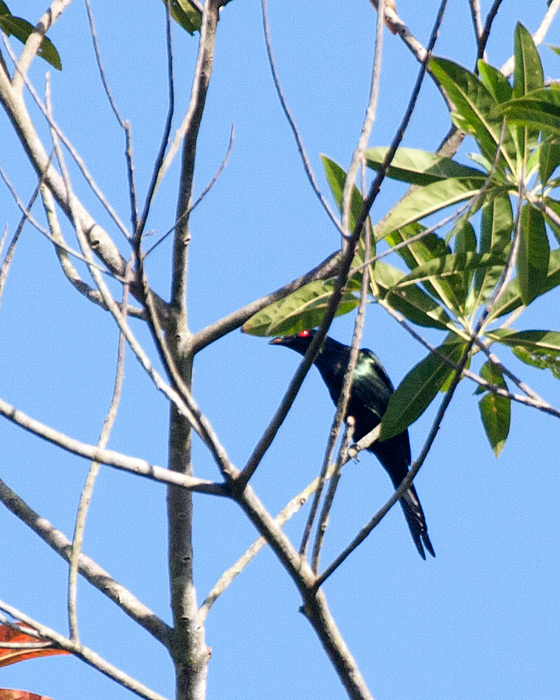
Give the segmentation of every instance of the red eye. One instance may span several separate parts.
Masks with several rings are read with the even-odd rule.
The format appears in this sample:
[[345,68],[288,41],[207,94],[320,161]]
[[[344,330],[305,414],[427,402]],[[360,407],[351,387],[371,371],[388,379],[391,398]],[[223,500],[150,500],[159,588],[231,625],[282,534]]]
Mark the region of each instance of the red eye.
[[297,334],[300,336],[298,337],[304,338],[308,337],[310,334],[309,330],[305,330]]

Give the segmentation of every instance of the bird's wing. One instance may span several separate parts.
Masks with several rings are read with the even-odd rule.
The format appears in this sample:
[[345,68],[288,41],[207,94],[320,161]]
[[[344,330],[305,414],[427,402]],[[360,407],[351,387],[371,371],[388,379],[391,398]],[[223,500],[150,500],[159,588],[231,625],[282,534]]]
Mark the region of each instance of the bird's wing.
[[393,385],[382,364],[378,357],[369,349],[362,349],[361,354],[363,359],[368,362],[373,371],[383,383],[388,390],[392,393],[394,389]]
[[[376,356],[370,350],[362,350],[354,374],[352,388],[352,394],[349,411],[358,421],[366,432],[374,427],[381,419],[386,409],[393,390],[392,385],[385,371]],[[368,414],[374,418],[372,424],[372,418],[367,418]]]

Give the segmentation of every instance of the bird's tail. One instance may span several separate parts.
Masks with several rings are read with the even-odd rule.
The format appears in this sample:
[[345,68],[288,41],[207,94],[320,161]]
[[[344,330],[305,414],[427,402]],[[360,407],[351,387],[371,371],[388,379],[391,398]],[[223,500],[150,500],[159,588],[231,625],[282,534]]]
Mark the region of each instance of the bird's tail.
[[400,501],[402,507],[413,539],[420,556],[424,559],[426,559],[424,548],[435,558],[435,553],[428,534],[426,522],[423,510],[413,484],[401,498]]

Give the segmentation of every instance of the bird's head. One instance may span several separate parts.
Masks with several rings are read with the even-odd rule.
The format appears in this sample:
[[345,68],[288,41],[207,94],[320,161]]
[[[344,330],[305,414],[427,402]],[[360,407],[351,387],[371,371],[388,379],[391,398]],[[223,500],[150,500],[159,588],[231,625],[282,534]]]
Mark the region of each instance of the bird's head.
[[297,334],[293,335],[277,337],[271,340],[269,344],[280,345],[290,348],[303,355],[305,354],[316,332],[315,330],[304,330]]

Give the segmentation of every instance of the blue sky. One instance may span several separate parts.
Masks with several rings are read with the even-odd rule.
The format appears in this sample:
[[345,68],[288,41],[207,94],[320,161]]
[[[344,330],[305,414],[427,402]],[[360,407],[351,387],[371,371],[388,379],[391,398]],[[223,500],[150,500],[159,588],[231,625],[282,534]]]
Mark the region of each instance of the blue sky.
[[[326,585],[330,607],[377,700],[497,700],[556,700],[560,683],[560,602],[558,426],[553,417],[514,405],[511,434],[499,460],[494,459],[480,423],[474,385],[462,382],[417,482],[437,558],[423,563],[416,553],[400,511],[395,509]],[[337,234],[307,184],[291,134],[279,107],[266,62],[259,3],[235,1],[226,6],[220,19],[215,68],[199,145],[195,188],[199,192],[213,175],[226,150],[232,121],[236,131],[233,153],[221,179],[193,215],[189,298],[190,324],[194,331],[306,271],[339,246]],[[117,343],[116,327],[109,316],[76,294],[62,275],[49,243],[27,227],[17,248],[0,311],[0,396],[30,415],[84,441],[95,442],[111,396]],[[299,607],[297,591],[270,551],[263,551],[216,604],[207,619],[207,642],[214,652],[209,666],[208,697],[277,699],[293,695],[334,700],[346,696]],[[269,11],[273,44],[285,91],[324,191],[320,152],[347,166],[358,136],[369,89],[375,16],[368,2],[271,2]],[[104,468],[96,485],[83,550],[169,622],[164,486]],[[297,356],[236,331],[205,350],[195,361],[195,395],[236,465],[242,466],[265,427],[297,366]],[[120,110],[132,122],[140,193],[145,191],[167,108],[162,6],[155,0],[134,3],[93,3],[106,67]],[[73,3],[50,35],[62,56],[63,71],[51,74],[54,114],[125,221],[129,218],[122,141],[98,83],[82,3]],[[274,513],[317,475],[334,409],[317,371],[313,371],[254,479],[255,490]],[[0,477],[44,517],[70,536],[87,464],[0,421]],[[5,509],[0,509],[0,598],[64,633],[66,565]],[[173,677],[166,653],[84,581],[79,588],[80,627],[84,643],[168,698],[173,696]],[[195,520],[196,582],[200,600],[256,536],[234,504],[197,495]],[[109,446],[165,466],[167,407],[130,354],[119,416]],[[78,661],[64,657],[24,662],[0,671],[0,687],[24,688],[60,700],[130,697],[128,693]],[[390,495],[390,482],[369,453],[346,468],[322,560],[328,562]],[[370,145],[387,145],[403,113],[418,66],[400,39],[386,33],[379,110]],[[396,384],[426,352],[378,306],[369,305],[363,344],[377,352]],[[504,0],[488,49],[488,60],[499,67],[511,54],[516,20],[535,32],[547,3]],[[434,150],[449,126],[448,115],[437,89],[427,80],[404,145]],[[471,67],[475,50],[467,1],[451,0],[436,52]],[[1,116],[1,163],[26,200],[35,184],[8,122]],[[177,168],[173,168],[159,191],[147,228],[162,233],[174,223]],[[175,32],[179,108],[187,104],[197,39]],[[400,0],[399,13],[425,45],[438,4]],[[557,293],[534,303],[516,324],[519,329],[558,328]],[[560,404],[559,385],[550,373],[525,368],[503,349],[500,356],[556,407]],[[158,293],[168,295],[170,245],[166,243],[151,256],[147,272]],[[404,191],[402,185],[386,182],[372,214],[379,219]],[[195,470],[200,477],[219,478],[209,453],[196,441]],[[417,455],[435,412],[434,407],[411,428],[412,455]],[[0,187],[0,211],[13,232],[19,216],[5,187]],[[32,0],[9,7],[31,21],[42,13],[43,3]],[[107,228],[111,224],[82,183],[77,192]],[[353,317],[335,321],[330,334],[348,342]],[[542,48],[545,76],[558,76],[559,58]],[[37,61],[31,75],[41,91],[47,64]],[[299,542],[302,515],[287,525],[287,532]],[[155,358],[148,333],[137,323],[133,327]],[[546,40],[560,45],[558,19]]]

